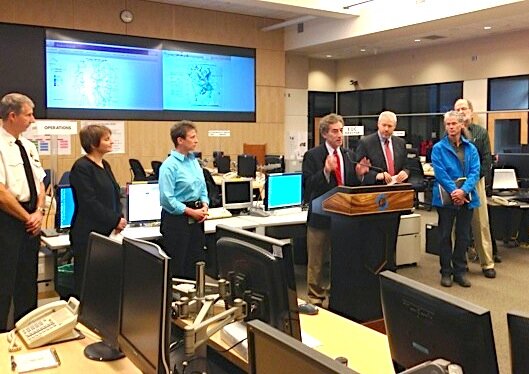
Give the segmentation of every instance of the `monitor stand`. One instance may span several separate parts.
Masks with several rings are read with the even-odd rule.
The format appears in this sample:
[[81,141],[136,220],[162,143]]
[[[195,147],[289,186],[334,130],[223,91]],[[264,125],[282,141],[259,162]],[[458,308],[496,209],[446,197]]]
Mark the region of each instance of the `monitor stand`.
[[100,342],[94,343],[87,346],[84,350],[84,355],[89,359],[97,361],[111,361],[123,358],[125,355],[118,349],[111,347],[102,341]]

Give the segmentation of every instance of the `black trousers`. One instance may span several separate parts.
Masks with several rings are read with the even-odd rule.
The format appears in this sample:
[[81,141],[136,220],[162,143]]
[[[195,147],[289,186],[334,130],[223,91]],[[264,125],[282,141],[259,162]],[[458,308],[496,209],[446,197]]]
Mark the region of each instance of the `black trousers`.
[[170,263],[170,269],[172,277],[181,277],[191,279],[195,279],[195,263],[198,261],[205,261],[204,243],[205,245],[204,224],[194,223],[189,223],[189,217],[185,215],[173,215],[162,209],[160,232],[163,236],[162,240],[163,248],[171,258]]
[[40,238],[39,236],[31,237],[26,231],[24,223],[0,210],[0,332],[7,330],[7,322],[11,301],[13,301],[14,307],[14,319],[16,321],[32,310],[36,308],[37,304],[37,291],[38,257]]

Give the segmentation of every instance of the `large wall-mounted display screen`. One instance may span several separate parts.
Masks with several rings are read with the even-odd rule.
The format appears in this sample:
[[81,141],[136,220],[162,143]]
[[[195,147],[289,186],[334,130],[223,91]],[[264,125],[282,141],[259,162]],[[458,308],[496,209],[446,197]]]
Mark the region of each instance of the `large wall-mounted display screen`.
[[255,50],[251,49],[113,35],[61,30],[46,30],[46,88],[48,115],[60,117],[71,115],[75,118],[107,116],[123,118],[172,119],[182,118],[198,120],[243,121],[255,121]]
[[162,67],[160,50],[116,45],[46,39],[46,72],[47,108],[113,109],[142,110],[162,110]]
[[0,54],[0,68],[3,77],[0,83],[0,96],[12,91],[21,92],[31,97],[35,103],[35,114],[40,118],[78,119],[171,120],[187,119],[196,121],[243,122],[256,122],[256,64],[255,49],[165,40],[119,35],[6,24],[0,23],[0,40],[6,53]]

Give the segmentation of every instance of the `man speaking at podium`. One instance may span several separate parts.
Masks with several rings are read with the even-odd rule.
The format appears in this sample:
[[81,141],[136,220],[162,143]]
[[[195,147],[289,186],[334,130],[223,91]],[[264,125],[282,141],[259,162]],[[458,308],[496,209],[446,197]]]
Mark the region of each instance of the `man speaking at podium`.
[[307,281],[309,302],[316,305],[321,306],[325,298],[326,288],[323,283],[323,267],[329,265],[330,255],[331,239],[329,234],[330,218],[325,216],[312,214],[311,204],[313,200],[335,187],[340,185],[355,186],[374,183],[374,178],[363,178],[369,171],[369,161],[364,158],[358,162],[354,162],[355,156],[353,152],[342,148],[344,122],[342,117],[336,114],[329,114],[321,119],[319,128],[321,136],[325,139],[324,143],[306,152],[304,156],[302,166],[304,194],[304,201],[310,205],[307,220],[307,246],[308,256]]

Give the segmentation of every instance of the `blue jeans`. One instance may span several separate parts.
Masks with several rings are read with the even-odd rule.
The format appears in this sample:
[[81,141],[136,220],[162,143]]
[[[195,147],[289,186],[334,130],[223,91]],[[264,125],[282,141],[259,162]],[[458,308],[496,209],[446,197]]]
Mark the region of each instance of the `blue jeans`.
[[[437,207],[438,216],[439,218],[438,227],[440,235],[440,258],[441,274],[459,276],[465,273],[467,267],[466,252],[470,242],[470,227],[472,218],[473,210],[468,208],[466,204],[461,207],[456,209],[452,208]],[[452,230],[455,220],[455,246],[452,245]]]

